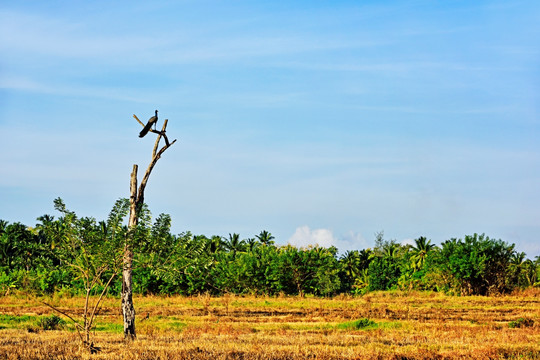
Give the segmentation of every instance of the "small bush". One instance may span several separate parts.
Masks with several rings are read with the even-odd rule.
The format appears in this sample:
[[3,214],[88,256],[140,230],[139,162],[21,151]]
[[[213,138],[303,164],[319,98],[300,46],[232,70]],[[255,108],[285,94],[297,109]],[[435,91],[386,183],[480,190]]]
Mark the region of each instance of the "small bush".
[[358,330],[362,329],[375,327],[377,324],[373,321],[367,318],[363,318],[358,320],[342,323],[337,326],[340,329],[349,329]]
[[512,321],[508,324],[510,328],[514,328],[531,327],[534,325],[534,320],[526,318],[519,318],[518,320]]
[[43,330],[57,330],[63,328],[66,322],[56,315],[52,315],[39,318],[37,322],[37,327]]

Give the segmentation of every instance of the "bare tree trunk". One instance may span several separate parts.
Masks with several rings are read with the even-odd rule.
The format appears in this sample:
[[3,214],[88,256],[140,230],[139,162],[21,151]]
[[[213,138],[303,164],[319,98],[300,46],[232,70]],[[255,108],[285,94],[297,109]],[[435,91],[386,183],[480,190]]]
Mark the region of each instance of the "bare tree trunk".
[[138,205],[137,196],[137,174],[138,166],[134,165],[131,175],[130,190],[130,210],[128,228],[129,229],[128,238],[125,243],[124,248],[122,282],[122,308],[124,324],[124,335],[125,339],[133,339],[136,337],[135,324],[135,312],[132,295],[133,291],[132,270],[133,255],[132,244],[138,222],[137,205]]
[[122,305],[124,325],[124,338],[128,340],[132,340],[136,338],[135,325],[135,312],[132,295],[133,291],[132,274],[132,269],[133,251],[126,245],[124,256],[123,282],[122,285]]
[[[133,281],[132,276],[134,251],[133,246],[134,239],[137,228],[139,216],[139,212],[144,204],[144,191],[151,172],[153,168],[165,150],[177,141],[175,140],[169,143],[166,133],[167,119],[165,119],[161,132],[150,129],[150,132],[158,134],[152,153],[152,158],[139,187],[137,181],[138,164],[133,165],[130,184],[130,210],[128,226],[128,236],[125,243],[124,249],[122,279],[122,294],[121,294],[124,325],[124,338],[127,340],[132,340],[136,338],[135,323],[135,310],[133,302]],[[158,150],[159,144],[162,137],[165,141],[165,146]],[[145,125],[134,115],[132,116],[144,127]]]

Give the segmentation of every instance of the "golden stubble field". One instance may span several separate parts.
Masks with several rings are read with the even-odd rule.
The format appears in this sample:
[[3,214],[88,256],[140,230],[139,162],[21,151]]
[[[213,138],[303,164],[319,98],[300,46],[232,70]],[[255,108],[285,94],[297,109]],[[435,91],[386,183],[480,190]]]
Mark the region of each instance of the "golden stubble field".
[[40,316],[50,315],[54,312],[39,301],[43,300],[76,317],[80,312],[84,299],[55,296],[46,298],[18,295],[0,297],[0,359],[246,359],[540,359],[540,290],[530,290],[510,296],[490,297],[452,297],[436,293],[408,292],[388,292],[374,293],[359,297],[342,296],[330,299],[289,297],[243,297],[228,295],[216,298],[204,295],[192,297],[136,297],[135,302],[138,315],[137,329],[138,340],[124,343],[119,298],[106,298],[93,338],[100,351],[92,355],[79,345],[79,338],[71,325],[61,330],[38,330],[35,325]]

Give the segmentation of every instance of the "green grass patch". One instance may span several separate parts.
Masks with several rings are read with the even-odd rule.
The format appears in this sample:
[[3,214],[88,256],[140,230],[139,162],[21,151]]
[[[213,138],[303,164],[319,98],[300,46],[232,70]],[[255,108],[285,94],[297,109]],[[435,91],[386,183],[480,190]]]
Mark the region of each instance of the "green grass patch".
[[360,330],[375,329],[379,327],[377,323],[371,320],[366,318],[362,318],[357,320],[341,323],[337,325],[338,330],[339,329],[348,330]]
[[394,329],[401,328],[402,326],[402,324],[398,322],[382,322],[384,323],[380,323],[376,324],[376,328],[385,329]]
[[5,323],[20,323],[32,321],[34,321],[39,317],[32,315],[14,315],[0,314],[0,322]]
[[32,315],[14,315],[0,314],[0,325],[4,328],[25,328],[31,325],[34,325],[39,318],[38,316]]
[[164,330],[182,331],[188,326],[187,323],[170,318],[169,319],[165,318],[164,317],[165,321],[159,321],[151,322],[150,325],[159,329]]
[[188,326],[186,325],[188,324],[181,322],[175,321],[168,324],[168,326],[172,329],[177,331],[181,331]]
[[6,329],[27,329],[36,331],[39,330],[54,330],[65,329],[66,323],[63,319],[56,315],[43,316],[31,315],[16,315],[0,314],[0,327]]
[[115,323],[97,323],[94,330],[99,331],[117,333],[123,333],[124,329],[123,324]]

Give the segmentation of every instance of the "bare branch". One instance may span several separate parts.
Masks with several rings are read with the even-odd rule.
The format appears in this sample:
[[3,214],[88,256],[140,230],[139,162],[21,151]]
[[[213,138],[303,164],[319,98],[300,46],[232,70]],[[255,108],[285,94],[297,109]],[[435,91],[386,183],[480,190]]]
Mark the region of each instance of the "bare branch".
[[[155,142],[154,147],[152,153],[152,158],[154,158],[156,154],[157,149],[159,145],[159,143],[161,139],[161,132],[159,132]],[[166,126],[167,122],[165,119],[164,126]]]
[[166,141],[166,145],[157,151],[161,137],[165,134],[168,121],[168,119],[165,119],[161,132],[158,132],[158,136],[155,143],[152,154],[152,158],[150,163],[140,184],[137,198],[137,202],[141,205],[144,201],[144,191],[148,180],[153,168],[164,152],[166,150],[176,142],[176,138],[172,143],[168,143],[168,138]]
[[85,342],[83,337],[81,333],[82,330],[84,330],[83,328],[75,319],[65,312],[49,304],[42,301],[40,301],[40,302],[54,310],[70,319],[74,324],[80,338],[83,343]]
[[158,151],[157,153],[152,159],[147,169],[139,187],[138,197],[137,201],[141,202],[141,204],[144,200],[144,191],[148,180],[150,175],[153,168],[164,152],[166,150],[176,142],[176,140],[175,140],[167,146],[165,146]]
[[75,319],[65,312],[45,302],[41,301],[40,302],[54,310],[63,315],[69,318],[77,327],[82,328],[82,327]]
[[86,335],[87,333],[88,335],[88,325],[87,321],[88,309],[89,299],[91,291],[91,288],[87,288],[86,290],[85,307],[84,305],[83,321]]
[[137,116],[134,114],[133,113],[133,117],[143,126],[144,129],[145,125],[145,124],[139,120]]
[[92,326],[92,324],[97,313],[97,310],[105,293],[108,289],[112,281],[116,275],[116,274],[114,271],[111,277],[110,277],[108,281],[100,295],[91,313],[91,316],[89,322],[90,326]]
[[[136,205],[139,201],[137,195],[137,179],[138,165],[134,163],[131,176],[130,187],[130,215],[131,213],[135,214],[136,209]],[[134,231],[134,226],[136,226],[138,218],[130,216],[129,222],[128,227],[129,225],[129,231]]]
[[161,133],[165,140],[167,148],[169,145],[170,147],[169,141],[166,135],[166,128],[168,121],[168,119],[165,119],[162,129]]

